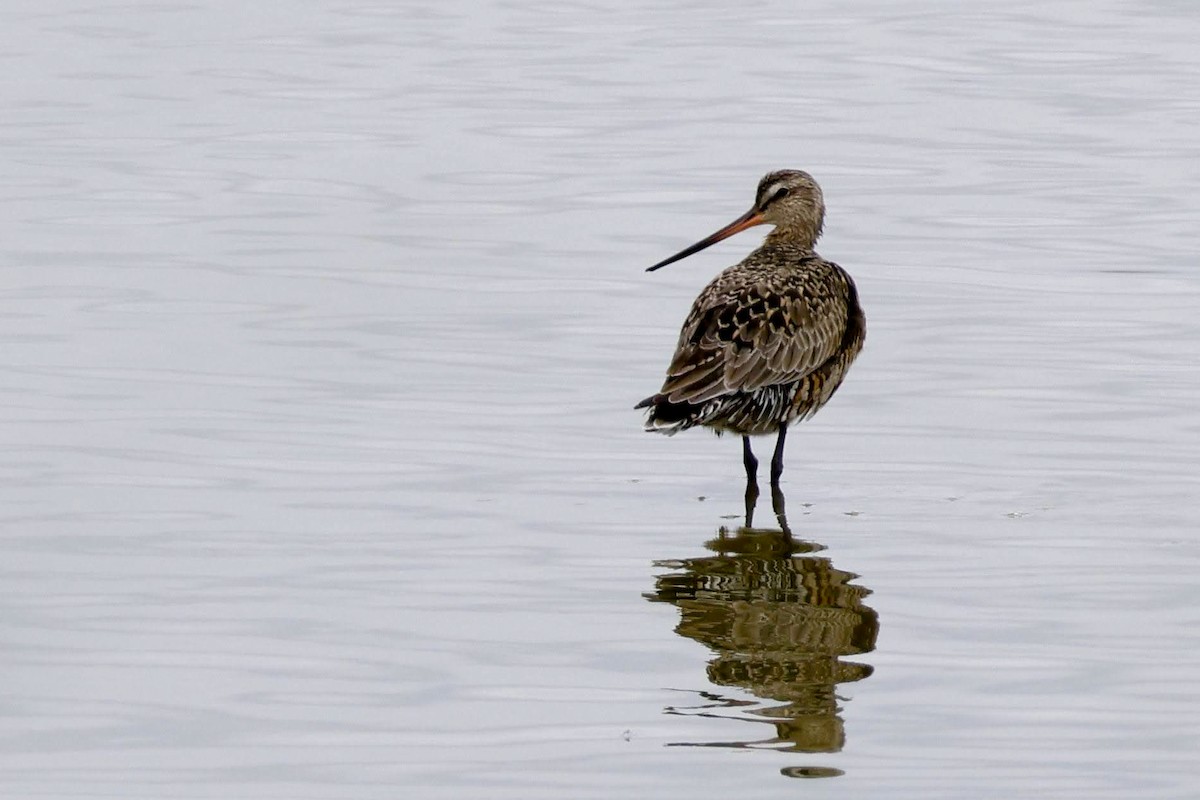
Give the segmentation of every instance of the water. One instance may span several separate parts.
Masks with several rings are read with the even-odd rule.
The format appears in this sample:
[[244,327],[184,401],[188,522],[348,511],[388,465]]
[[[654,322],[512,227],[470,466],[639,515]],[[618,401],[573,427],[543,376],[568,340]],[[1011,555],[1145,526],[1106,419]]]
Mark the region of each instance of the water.
[[[733,5],[699,2],[636,10],[614,3],[7,5],[0,15],[2,345],[0,559],[0,795],[16,797],[543,798],[615,796],[1189,798],[1200,794],[1198,455],[1197,213],[1200,14],[1190,4],[1057,2],[996,6],[944,2]],[[631,404],[656,389],[688,303],[710,276],[754,246],[751,232],[650,276],[641,270],[745,211],[759,175],[780,166],[810,169],[831,206],[821,251],[854,273],[868,317],[868,346],[833,403],[789,437],[786,509],[798,542],[784,548],[766,498],[745,532],[737,440],[643,435]]]

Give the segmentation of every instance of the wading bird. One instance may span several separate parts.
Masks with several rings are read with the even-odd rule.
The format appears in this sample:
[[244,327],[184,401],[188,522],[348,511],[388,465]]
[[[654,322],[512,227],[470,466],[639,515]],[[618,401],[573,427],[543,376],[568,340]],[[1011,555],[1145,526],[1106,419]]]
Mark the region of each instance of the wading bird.
[[654,271],[755,225],[774,225],[763,244],[741,262],[721,272],[697,297],[684,323],[662,390],[637,404],[636,408],[649,408],[645,429],[670,434],[699,425],[741,435],[748,486],[756,486],[757,462],[750,445],[750,436],[778,433],[771,465],[771,485],[777,486],[782,473],[785,438],[789,424],[811,416],[832,397],[865,342],[865,319],[852,278],[841,267],[820,257],[813,248],[823,228],[825,208],[821,189],[809,173],[792,169],[769,173],[759,182],[753,206],[746,214],[704,239],[647,269]]

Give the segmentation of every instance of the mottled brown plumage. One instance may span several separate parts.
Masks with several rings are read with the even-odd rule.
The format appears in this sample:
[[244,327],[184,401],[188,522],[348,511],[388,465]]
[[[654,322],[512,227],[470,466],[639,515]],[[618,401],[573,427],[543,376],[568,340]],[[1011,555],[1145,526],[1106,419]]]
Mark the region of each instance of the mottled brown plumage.
[[[646,429],[670,434],[699,425],[744,436],[779,433],[772,468],[772,483],[777,483],[782,470],[782,450],[788,424],[811,416],[832,397],[865,342],[865,320],[852,278],[839,266],[820,257],[813,249],[824,223],[824,203],[820,188],[807,172],[787,170],[768,174],[760,182],[752,210],[721,230],[650,269],[657,269],[756,224],[774,224],[776,229],[743,261],[719,274],[699,295],[685,321],[661,391],[635,406],[649,409]],[[755,478],[757,463],[744,437],[744,456],[748,477]]]

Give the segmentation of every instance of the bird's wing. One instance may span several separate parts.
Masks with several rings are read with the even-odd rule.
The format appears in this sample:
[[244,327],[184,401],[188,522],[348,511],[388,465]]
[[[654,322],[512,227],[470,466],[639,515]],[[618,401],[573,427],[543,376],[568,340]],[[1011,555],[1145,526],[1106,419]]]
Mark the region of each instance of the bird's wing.
[[835,291],[834,281],[790,281],[776,285],[747,276],[745,280],[725,275],[717,277],[698,297],[685,322],[661,392],[670,402],[699,404],[719,396],[797,381],[815,370],[837,351],[845,330],[849,312],[844,292]]

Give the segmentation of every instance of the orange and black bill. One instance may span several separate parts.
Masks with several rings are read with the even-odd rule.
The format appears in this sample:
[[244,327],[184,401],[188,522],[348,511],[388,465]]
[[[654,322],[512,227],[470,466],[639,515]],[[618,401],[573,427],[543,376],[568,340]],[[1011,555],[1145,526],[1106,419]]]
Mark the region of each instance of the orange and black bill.
[[688,247],[676,254],[650,267],[645,271],[653,271],[698,252],[720,241],[746,229],[764,222],[762,214],[756,207],[751,210],[733,222],[704,239]]

